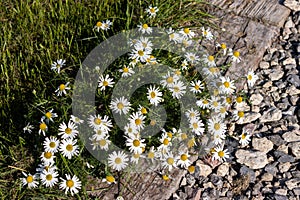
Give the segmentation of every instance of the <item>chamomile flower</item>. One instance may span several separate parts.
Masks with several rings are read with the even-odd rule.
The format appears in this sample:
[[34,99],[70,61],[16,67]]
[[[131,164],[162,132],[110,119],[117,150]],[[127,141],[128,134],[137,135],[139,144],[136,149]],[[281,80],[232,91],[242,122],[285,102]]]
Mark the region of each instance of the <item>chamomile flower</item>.
[[174,168],[172,167],[176,168],[176,164],[177,160],[176,157],[173,156],[172,152],[167,152],[169,153],[165,154],[162,165],[165,169],[166,168],[170,171]]
[[213,148],[216,150],[213,152],[212,159],[214,160],[218,160],[222,162],[222,161],[226,161],[227,158],[229,158],[229,154],[227,149],[223,150],[223,148],[218,146],[219,147]]
[[195,93],[193,94],[201,93],[201,91],[204,87],[201,82],[200,80],[196,80],[198,81],[193,81],[190,83],[191,87],[190,88],[191,92]]
[[241,124],[243,121],[245,116],[244,115],[245,113],[243,111],[235,110],[233,112],[233,120],[237,121],[238,124]]
[[247,107],[247,104],[244,100],[243,102],[243,97],[241,96],[237,96],[235,99],[235,108],[238,110],[242,110],[246,105]]
[[144,34],[147,33],[147,34],[151,34],[152,32],[152,28],[147,25],[149,24],[143,23],[145,24],[141,24],[136,27],[140,28],[138,30]]
[[133,135],[130,135],[130,136],[126,138],[126,146],[130,147],[129,148],[129,151],[133,153],[137,153],[141,154],[142,153],[144,148],[146,147],[145,140]]
[[226,131],[226,124],[223,123],[220,119],[213,117],[210,119],[208,119],[208,130],[213,134],[224,134]]
[[105,182],[109,184],[109,185],[113,183],[117,183],[116,182],[115,178],[111,175],[107,175],[103,180],[102,178],[102,182]]
[[97,144],[100,149],[103,150],[108,151],[109,147],[109,146],[111,143],[111,142],[108,138],[109,136],[107,135],[106,137],[101,139],[97,140]]
[[198,56],[194,53],[188,52],[185,54],[185,58],[188,59],[186,60],[193,64],[198,62],[200,60],[199,56]]
[[109,77],[108,73],[105,77],[102,75],[99,77],[99,81],[98,88],[99,86],[101,91],[106,89],[106,87],[113,87],[113,85],[115,82],[114,83],[113,78],[109,78]]
[[191,119],[190,122],[190,126],[189,126],[196,135],[201,135],[203,134],[205,129],[204,128],[204,124],[203,124],[201,119],[195,118],[193,119]]
[[223,51],[223,53],[224,57],[227,53],[227,45],[224,43],[219,44],[221,43],[217,43],[216,47]]
[[187,70],[188,68],[188,62],[185,58],[184,60],[181,64],[181,69],[183,70]]
[[220,76],[220,69],[217,67],[204,67],[202,70],[205,76],[206,76],[210,79],[212,78],[216,78]]
[[61,179],[60,186],[59,184],[60,189],[65,190],[65,194],[67,194],[69,190],[71,194],[73,197],[73,195],[78,193],[80,188],[81,188],[81,182],[76,175],[72,175],[74,176],[72,178],[71,175],[66,174],[66,179],[60,178]]
[[131,67],[127,66],[124,65],[122,69],[119,69],[119,73],[120,72],[123,74],[120,76],[124,77],[128,77],[135,73]]
[[61,135],[62,138],[65,139],[71,138],[72,139],[76,137],[79,132],[75,129],[77,129],[77,126],[71,121],[69,121],[67,126],[64,121],[59,125],[59,129],[57,130],[61,131],[57,134],[60,135]]
[[232,62],[239,63],[241,62],[240,52],[238,51],[234,51],[231,49],[229,49],[229,51],[228,55],[231,56]]
[[102,128],[98,129],[94,129],[95,133],[95,134],[92,135],[92,138],[96,140],[99,140],[105,138],[108,134],[109,133],[108,130],[104,129],[100,129]]
[[130,115],[130,119],[129,120],[131,125],[137,129],[138,131],[144,128],[144,121],[146,117],[142,115],[138,112],[136,112]]
[[104,115],[102,118],[99,114],[97,115],[90,115],[88,123],[89,123],[89,126],[95,129],[103,129],[109,131],[110,131],[110,127],[112,127],[113,126],[111,121],[108,116]]
[[54,118],[58,117],[58,115],[52,111],[55,109],[52,109],[47,112],[45,114],[42,118],[44,119],[46,123],[49,123],[49,121],[54,122],[53,119]]
[[58,172],[54,171],[49,171],[45,170],[40,174],[40,178],[43,186],[44,184],[47,187],[52,187],[57,184],[58,180],[57,176],[58,177],[59,176]]
[[248,145],[251,140],[250,138],[251,136],[248,132],[243,130],[242,134],[238,137],[240,138],[239,143],[243,146],[244,146]]
[[43,143],[44,149],[46,152],[50,152],[55,153],[58,151],[59,143],[60,143],[58,139],[56,137],[52,136],[51,135],[49,139],[48,136]]
[[196,105],[203,109],[211,108],[210,107],[210,103],[208,99],[204,98],[199,100],[196,102]]
[[42,119],[39,126],[39,130],[38,133],[41,134],[42,133],[45,137],[45,133],[48,129],[48,126],[46,124]]
[[66,61],[62,59],[58,59],[57,61],[52,63],[51,68],[51,70],[56,71],[58,73],[60,73],[61,68],[64,66]]
[[219,109],[221,105],[221,99],[219,97],[213,96],[212,96],[209,101],[210,104],[210,108],[217,112]]
[[57,170],[57,167],[53,164],[55,163],[50,163],[47,165],[44,164],[46,163],[41,163],[43,164],[38,164],[38,167],[36,169],[36,175],[39,176],[40,176],[40,175],[44,170],[48,172]]
[[101,30],[99,29],[103,29],[103,22],[98,21],[94,27],[94,29],[98,32]]
[[54,156],[54,153],[47,151],[46,151],[42,153],[40,157],[41,157],[41,159],[45,166],[46,165],[50,165],[54,163],[54,158],[57,156]]
[[142,62],[146,62],[147,60],[150,56],[152,52],[152,49],[150,48],[144,48],[143,45],[139,44],[136,44],[134,47],[134,48],[130,54],[130,59],[131,59]]
[[222,86],[221,84],[220,88],[221,92],[225,94],[232,94],[236,88],[233,82],[234,81],[231,81],[229,77],[221,77]]
[[161,144],[157,149],[158,151],[162,151],[162,153],[167,152],[170,146],[172,146],[171,138],[170,138],[166,132],[164,132],[159,140],[161,143]]
[[188,28],[184,28],[178,32],[181,34],[183,34],[181,35],[185,38],[191,38],[195,37],[195,32],[192,31]]
[[77,140],[74,140],[70,138],[69,139],[63,140],[61,142],[59,148],[60,151],[63,156],[69,158],[67,159],[71,159],[73,156],[77,156],[79,153],[79,148],[77,144],[76,146]]
[[84,120],[82,120],[79,118],[73,115],[71,115],[71,119],[70,120],[76,124],[80,124],[84,122]]
[[204,57],[203,62],[209,66],[207,67],[216,67],[215,58],[213,55],[208,55]]
[[180,77],[174,73],[171,73],[169,70],[168,73],[166,75],[162,76],[163,79],[159,82],[165,87],[172,87],[173,84],[178,81]]
[[172,41],[176,44],[180,42],[180,35],[177,33],[171,28],[170,27],[167,31],[167,33],[169,36],[169,41]]
[[125,115],[129,112],[131,104],[123,95],[122,97],[113,99],[111,102],[110,107],[114,113],[117,113],[121,115],[123,113]]
[[152,104],[156,106],[161,102],[163,101],[162,94],[163,93],[159,91],[159,88],[155,88],[157,87],[151,85],[148,89],[147,87],[148,92],[147,93],[147,98],[150,102],[150,104]]
[[102,24],[101,29],[105,30],[105,31],[109,29],[111,28],[109,27],[113,24],[112,23],[110,20],[106,20],[105,23],[103,20]]
[[138,163],[140,159],[141,158],[146,156],[139,154],[141,153],[133,153],[130,159],[130,163],[131,162],[135,164],[139,164]]
[[155,17],[157,12],[160,10],[156,7],[152,7],[154,6],[150,5],[149,8],[146,9],[146,11],[148,14],[150,18]]
[[137,39],[135,46],[139,46],[145,48],[143,49],[148,49],[150,52],[152,49],[153,44],[148,37],[140,37],[138,41]]
[[253,86],[258,79],[258,76],[254,74],[254,71],[252,70],[250,70],[247,75],[246,78],[247,78],[247,82],[250,88],[253,87]]
[[34,127],[32,124],[31,126],[29,122],[23,129],[24,133],[27,131],[29,133],[31,133]]
[[218,113],[218,117],[222,119],[225,119],[226,117],[226,115],[228,115],[227,109],[226,106],[225,106],[222,104],[217,112]]
[[62,96],[64,94],[65,95],[68,93],[66,91],[71,89],[69,86],[68,88],[69,82],[65,83],[67,84],[60,84],[57,90],[55,90],[55,91],[57,95],[58,96]]
[[148,153],[147,154],[147,158],[151,160],[152,161],[154,161],[156,152],[154,148],[154,146],[151,146]]
[[129,122],[126,126],[125,124],[124,131],[125,135],[129,136],[130,135],[134,134],[138,131],[137,130],[136,126],[130,123]]
[[177,158],[177,166],[179,166],[186,169],[191,165],[191,161],[189,160],[190,154],[189,156],[188,152],[181,152]]
[[225,133],[217,132],[219,133],[213,133],[213,141],[215,145],[217,145],[221,144],[226,137]]
[[200,116],[200,114],[198,110],[194,110],[194,108],[190,108],[192,109],[188,109],[185,113],[186,117],[191,120],[197,118],[197,120]]
[[38,185],[38,183],[36,175],[27,174],[24,172],[21,173],[24,175],[24,178],[21,178],[21,181],[23,186],[27,185],[28,188],[36,188]]
[[111,168],[115,170],[120,171],[124,169],[125,169],[128,164],[129,159],[128,158],[126,154],[122,151],[117,151],[119,152],[114,151],[113,153],[109,154],[108,159],[108,164]]
[[201,28],[202,32],[202,36],[207,39],[210,40],[214,39],[213,38],[213,34],[211,33],[210,28],[205,29],[204,27]]
[[182,81],[178,81],[174,83],[169,89],[172,93],[173,98],[175,98],[180,99],[186,92],[186,87]]

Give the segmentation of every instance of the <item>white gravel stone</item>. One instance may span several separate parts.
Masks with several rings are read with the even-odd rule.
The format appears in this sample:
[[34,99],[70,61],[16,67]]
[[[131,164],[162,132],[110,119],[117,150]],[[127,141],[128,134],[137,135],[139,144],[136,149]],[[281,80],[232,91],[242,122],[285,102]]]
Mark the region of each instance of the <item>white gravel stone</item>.
[[288,180],[285,182],[285,185],[289,188],[287,189],[291,190],[295,188],[300,187],[298,186],[300,183],[300,178],[296,178]]
[[279,121],[282,117],[282,111],[275,107],[271,107],[271,108],[264,112],[261,118],[260,117],[260,121],[261,123],[270,122]]
[[252,140],[252,144],[253,148],[262,152],[266,153],[273,149],[273,143],[271,141],[264,137],[265,138],[253,138]]
[[276,70],[272,71],[269,75],[269,79],[270,77],[271,81],[275,81],[281,79],[283,77],[284,73],[282,70]]
[[261,63],[260,61],[259,67],[262,69],[268,69],[270,66],[269,62],[262,61]]
[[265,167],[268,163],[268,159],[266,153],[258,151],[255,151],[247,150],[240,149],[236,151],[235,155],[237,159],[237,162],[247,165],[249,168],[254,169],[260,169]]
[[268,182],[273,180],[273,175],[270,173],[264,173],[262,177],[261,176],[261,181],[263,181]]
[[283,137],[285,141],[290,142],[295,142],[299,141],[300,143],[300,130],[292,130],[294,131],[290,131],[283,134],[282,137]]
[[212,173],[212,168],[208,165],[199,160],[199,161],[196,162],[196,165],[199,166],[200,170],[200,174],[198,175],[206,177],[210,174]]
[[287,195],[287,190],[285,189],[277,189],[275,192],[276,194],[284,196]]
[[296,65],[296,60],[293,58],[290,57],[288,58],[283,61],[283,65],[287,65],[291,64]]
[[286,91],[286,93],[290,95],[291,96],[295,95],[299,95],[300,94],[300,90],[298,89],[293,85],[289,87]]
[[292,154],[298,159],[300,159],[300,142],[293,142],[289,144],[288,143],[288,147],[292,150]]
[[290,162],[285,162],[287,163],[280,163],[278,166],[279,171],[282,173],[286,172],[290,169],[291,165]]
[[256,120],[260,117],[261,117],[261,114],[260,113],[252,112],[247,112],[249,113],[245,113],[244,118],[245,119],[241,122],[237,124],[246,124],[252,122]]
[[259,94],[252,94],[250,98],[250,100],[253,106],[254,105],[260,105],[263,100],[263,96],[262,95],[258,93]]
[[217,172],[217,176],[219,176],[223,177],[228,174],[229,170],[229,164],[227,163],[223,163],[223,164],[219,166]]

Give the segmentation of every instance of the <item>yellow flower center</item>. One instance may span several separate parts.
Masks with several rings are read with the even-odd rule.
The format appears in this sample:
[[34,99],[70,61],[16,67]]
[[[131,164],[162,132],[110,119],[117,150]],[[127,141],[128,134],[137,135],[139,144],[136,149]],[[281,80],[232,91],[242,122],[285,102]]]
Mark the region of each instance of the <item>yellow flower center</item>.
[[57,64],[56,67],[57,68],[59,69],[61,66],[60,64]]
[[232,101],[230,97],[226,97],[226,101],[229,105]]
[[222,49],[226,49],[227,48],[226,44],[222,43],[221,46]]
[[200,88],[200,86],[198,85],[196,85],[194,86],[195,90],[199,90]]
[[179,87],[177,86],[176,86],[173,88],[176,93],[180,91]]
[[167,78],[166,81],[166,82],[170,84],[171,83],[173,83],[173,77],[171,76]]
[[209,33],[207,31],[203,31],[203,34],[206,35]]
[[136,160],[137,159],[140,157],[140,154],[136,153],[138,154],[134,154],[133,156]]
[[139,56],[144,56],[144,51],[143,50],[139,50],[138,53]]
[[179,76],[180,74],[181,76],[181,74],[180,70],[176,70],[175,73],[175,74]]
[[154,8],[150,8],[150,12],[153,13],[155,13],[155,9]]
[[214,125],[214,129],[217,130],[219,130],[221,126],[220,125],[219,123],[215,123]]
[[115,179],[113,176],[109,175],[110,176],[106,176],[106,180],[111,183],[112,183],[116,180]]
[[167,157],[167,162],[169,165],[173,165],[174,163],[174,159],[170,157],[168,159]]
[[72,129],[70,128],[66,128],[65,131],[66,134],[71,134],[72,133]]
[[236,51],[234,51],[233,53],[233,57],[234,56],[238,58],[240,56],[240,52]]
[[105,139],[101,139],[99,142],[100,146],[104,147],[104,145],[105,147],[107,143]]
[[122,160],[122,159],[118,157],[116,158],[115,159],[115,163],[117,164],[121,164]]
[[52,113],[50,112],[48,112],[44,115],[49,119],[52,117]]
[[140,119],[136,119],[135,122],[136,125],[140,125],[142,122],[142,120]]
[[44,122],[39,125],[41,126],[39,126],[42,131],[45,131],[47,128],[47,126]]
[[153,153],[152,151],[148,153],[148,157],[149,159],[153,159],[155,155],[154,152]]
[[188,167],[188,171],[191,173],[194,173],[195,171],[195,166],[192,166],[192,165]]
[[96,125],[100,125],[102,121],[101,120],[100,118],[96,118],[95,117],[94,122]]
[[32,175],[29,175],[29,177],[28,175],[26,179],[27,183],[32,183],[33,181],[34,180]]
[[168,181],[169,179],[168,175],[164,175],[162,176],[163,180]]
[[150,123],[151,126],[154,126],[156,124],[156,120],[151,120]]
[[141,113],[143,114],[147,114],[147,109],[143,107],[141,109]]
[[210,151],[211,155],[212,154],[217,151],[213,148],[211,148]]
[[214,60],[214,56],[210,55],[209,57],[208,55],[208,60],[211,62],[215,61]]
[[142,27],[144,29],[148,29],[148,25],[147,24],[143,24]]
[[66,147],[67,152],[68,151],[72,151],[73,149],[73,145],[72,144],[68,144]]
[[224,157],[225,154],[224,151],[219,151],[218,153],[219,157],[222,157],[220,158]]
[[173,137],[171,136],[173,136],[171,132],[167,132],[168,137],[171,138]]
[[193,137],[192,140],[191,138],[188,142],[188,148],[190,148],[194,146],[195,145],[195,141]]
[[64,84],[60,84],[59,89],[61,91],[65,90],[65,88],[66,88]]
[[54,142],[50,142],[49,146],[52,148],[54,148],[56,145],[56,143]]
[[183,30],[185,34],[189,34],[190,32],[189,28],[184,28],[184,30]]
[[196,123],[194,123],[192,124],[194,129],[197,129],[198,128],[198,124]]
[[227,88],[231,87],[230,86],[230,83],[227,81],[226,81],[222,84]]
[[242,111],[238,111],[237,115],[241,118],[244,117],[244,112]]
[[201,102],[204,104],[208,104],[209,103],[208,100],[206,100],[206,99]]
[[104,87],[108,86],[109,82],[108,84],[108,81],[104,80],[103,82],[103,86],[106,86]]
[[243,98],[241,97],[237,97],[236,100],[237,103],[241,103],[243,100]]
[[97,22],[96,25],[97,27],[101,27],[102,25],[102,23],[101,22]]
[[46,176],[46,180],[51,181],[52,179],[52,175],[51,174],[47,174]]
[[72,180],[67,180],[66,182],[66,186],[70,188],[72,188],[74,185],[74,181]]
[[139,147],[140,145],[140,141],[136,139],[134,141],[133,139],[133,144],[135,147]]
[[46,152],[45,151],[44,156],[46,159],[50,159],[52,157],[52,153],[50,152]]
[[123,72],[128,73],[129,71],[130,70],[126,67],[124,67],[123,70]]
[[215,67],[210,67],[209,70],[211,73],[216,73],[217,72],[217,68]]
[[246,135],[247,134],[243,133],[242,132],[241,139],[245,139],[246,137]]
[[252,80],[252,75],[248,75],[248,80],[252,81],[250,80]]
[[120,102],[117,104],[117,108],[121,110],[124,108],[124,104]]
[[174,39],[175,36],[173,32],[172,34],[169,35],[170,39]]
[[215,107],[219,107],[217,106],[219,105],[217,101],[215,101],[211,104]]
[[182,133],[181,136],[182,141],[183,140],[187,139],[187,134],[186,133]]
[[156,94],[153,90],[150,94],[151,98],[155,98],[156,96]]
[[182,154],[180,158],[182,161],[186,161],[188,158],[186,154]]
[[164,146],[165,145],[168,145],[169,143],[169,141],[166,137],[163,141]]
[[220,113],[225,113],[226,112],[226,108],[224,107],[223,106],[220,110]]

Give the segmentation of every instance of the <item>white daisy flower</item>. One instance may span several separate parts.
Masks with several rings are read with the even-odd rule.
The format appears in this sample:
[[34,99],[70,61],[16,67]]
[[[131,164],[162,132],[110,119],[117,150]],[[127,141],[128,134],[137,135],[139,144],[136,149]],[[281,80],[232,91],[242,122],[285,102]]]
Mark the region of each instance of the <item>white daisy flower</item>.
[[113,87],[113,84],[116,82],[113,82],[113,78],[109,78],[109,77],[108,73],[105,77],[105,79],[103,75],[102,74],[99,78],[99,81],[98,88],[99,86],[101,91],[106,89],[106,87]]
[[34,127],[32,124],[31,126],[29,122],[23,129],[24,133],[27,131],[29,133],[31,133]]
[[243,97],[241,96],[237,96],[235,99],[235,108],[238,110],[242,110],[246,105],[247,107],[247,103],[243,101]]
[[101,29],[105,30],[105,31],[109,29],[111,28],[109,27],[113,24],[112,23],[110,20],[106,20],[105,23],[103,20],[102,24]]
[[131,125],[137,129],[139,131],[144,128],[144,121],[146,117],[142,115],[138,112],[136,112],[130,115],[130,119],[129,120]]
[[229,158],[229,154],[227,149],[223,150],[223,148],[221,147],[216,147],[215,149],[214,147],[215,151],[213,152],[212,159],[213,160],[218,160],[222,162],[222,161],[226,161],[227,158]]
[[123,113],[125,116],[128,113],[131,108],[130,107],[131,105],[129,101],[123,96],[119,98],[117,98],[112,100],[110,106],[109,106],[115,114],[116,113],[117,113],[121,115]]
[[168,152],[165,156],[163,160],[162,166],[165,168],[168,168],[169,172],[170,171],[174,168],[172,167],[176,168],[176,164],[177,160],[176,157],[173,156],[172,152]]
[[213,134],[224,134],[226,131],[226,124],[223,123],[220,119],[213,117],[210,119],[208,119],[208,130]]
[[124,169],[125,169],[128,164],[129,159],[128,159],[126,154],[122,151],[117,151],[119,152],[114,151],[113,153],[109,154],[108,159],[108,164],[111,168],[115,170],[120,171]]
[[57,184],[58,180],[58,178],[56,178],[60,175],[55,171],[49,171],[45,170],[40,174],[40,178],[43,186],[44,184],[47,187],[52,187]]
[[122,67],[124,68],[117,70],[123,74],[120,76],[124,77],[128,77],[135,73],[131,67],[123,65],[125,66]]
[[185,112],[186,117],[190,120],[195,118],[199,118],[200,116],[200,114],[198,110],[194,110],[194,108],[192,108],[188,110]]
[[147,108],[146,108],[143,106],[139,105],[138,111],[143,115],[147,114],[148,113]]
[[52,63],[51,68],[51,70],[56,71],[58,73],[60,73],[61,68],[64,66],[66,61],[62,59],[58,59],[57,61]]
[[243,146],[244,146],[248,145],[251,140],[250,136],[251,138],[251,136],[247,131],[243,131],[241,135],[238,137],[240,138],[239,143]]
[[84,120],[82,120],[79,118],[73,115],[71,115],[71,119],[70,120],[76,124],[80,124],[84,122]]
[[178,81],[180,77],[176,74],[174,73],[170,73],[170,71],[167,71],[169,72],[165,75],[161,77],[164,79],[159,82],[165,87],[172,87],[174,83]]
[[95,134],[92,135],[92,138],[97,141],[104,138],[109,134],[108,130],[104,129],[100,129],[102,128],[98,129],[94,129],[95,133]]
[[60,85],[56,91],[55,89],[55,91],[57,95],[58,96],[62,96],[63,94],[66,95],[67,94],[66,90],[70,90],[72,88],[68,87],[69,83],[68,81],[66,84],[60,84]]
[[54,156],[54,153],[47,151],[46,151],[42,153],[40,157],[41,157],[41,159],[44,164],[45,165],[49,165],[54,164],[54,158],[57,156]]
[[130,135],[134,134],[138,131],[137,130],[136,126],[130,123],[129,123],[124,127],[124,131],[125,135],[129,136]]
[[221,43],[217,43],[216,47],[221,49],[223,52],[224,57],[227,53],[227,47],[225,43],[223,43],[219,44]]
[[188,52],[185,54],[185,58],[188,59],[186,60],[192,63],[193,64],[198,62],[199,61],[200,61],[199,55],[198,57],[195,53]]
[[226,136],[224,133],[218,132],[220,133],[214,133],[213,136],[213,142],[216,144],[214,145],[219,145],[220,144],[225,140]]
[[178,81],[174,83],[171,88],[169,88],[172,93],[173,98],[175,98],[180,99],[186,92],[186,87],[182,81]]
[[212,96],[209,101],[210,103],[210,108],[217,112],[220,108],[221,104],[221,99],[219,97],[213,96]]
[[179,166],[186,169],[191,165],[191,161],[189,160],[190,154],[189,156],[188,152],[180,152],[178,157],[177,158],[177,166]]
[[180,42],[180,35],[177,33],[171,28],[170,27],[168,31],[167,29],[167,33],[169,36],[169,41],[172,41],[176,44]]
[[172,146],[171,138],[170,138],[166,132],[164,132],[159,140],[161,143],[161,144],[157,149],[158,151],[167,152],[170,146]]
[[199,100],[196,102],[196,105],[203,109],[207,109],[210,108],[210,104],[208,99],[204,98]]
[[135,164],[139,164],[138,163],[140,159],[140,158],[144,158],[146,156],[139,154],[141,153],[133,153],[130,159],[130,162]]
[[145,37],[140,37],[138,41],[137,39],[135,46],[143,47],[145,49],[149,49],[147,50],[152,51],[152,48],[153,44],[150,40],[149,38]]
[[147,25],[149,24],[144,23],[146,24],[141,24],[136,27],[140,28],[138,30],[144,34],[147,33],[147,34],[151,34],[152,32],[152,28]]
[[149,8],[146,9],[146,11],[148,14],[150,18],[155,17],[157,12],[160,10],[156,7],[152,7],[154,6],[150,5]]
[[204,57],[203,62],[209,66],[207,67],[216,67],[215,59],[213,55],[208,55]]
[[92,139],[92,143],[91,145],[93,146],[93,150],[100,148],[102,150],[108,151],[109,147],[109,146],[111,143],[112,142],[108,139],[109,137],[109,135],[105,136],[105,137],[98,140],[93,139],[95,138],[90,138],[91,141]]
[[31,189],[31,188],[35,188],[38,187],[38,183],[36,175],[27,174],[24,172],[21,173],[24,175],[24,178],[21,178],[22,186],[28,185],[26,186]]
[[109,185],[113,183],[116,183],[115,178],[111,175],[107,175],[103,180],[102,178],[102,182],[105,182],[109,184]]
[[131,136],[126,137],[126,141],[125,145],[129,147],[129,151],[132,153],[137,153],[141,154],[145,148],[146,147],[145,140],[133,135],[129,135]]
[[217,67],[204,67],[202,70],[204,75],[208,77],[209,79],[216,78],[220,76],[220,69]]
[[203,134],[205,129],[204,128],[204,124],[203,124],[201,119],[197,118],[194,118],[190,120],[190,128],[192,129],[192,133],[193,132],[197,135],[201,135]]
[[214,39],[213,38],[213,34],[211,33],[210,28],[205,29],[204,27],[201,28],[202,32],[202,36],[207,39],[210,40]]
[[234,85],[233,81],[231,81],[229,77],[221,77],[222,86],[221,84],[220,88],[221,92],[225,94],[232,94],[236,88]]
[[130,59],[136,60],[142,62],[146,62],[149,57],[150,59],[151,52],[152,54],[152,49],[150,48],[144,48],[143,45],[139,44],[136,44],[134,47],[134,48],[130,54]]
[[98,21],[94,27],[94,29],[98,32],[101,30],[99,29],[103,29],[103,23],[99,21]]
[[258,76],[254,74],[254,71],[252,70],[250,70],[247,75],[246,78],[247,78],[247,82],[250,88],[254,86],[255,82],[258,80]]
[[69,190],[71,194],[73,197],[73,195],[78,193],[80,188],[81,188],[81,182],[75,174],[72,178],[71,175],[66,174],[66,179],[60,178],[61,179],[60,186],[59,184],[60,189],[65,190],[65,194],[67,194]]
[[59,125],[59,129],[57,130],[61,131],[57,134],[62,136],[61,137],[61,138],[66,139],[70,138],[73,139],[76,137],[79,132],[76,130],[77,128],[76,124],[71,121],[69,121],[67,126],[64,121]]
[[239,63],[241,62],[240,52],[238,51],[234,51],[231,49],[229,49],[229,51],[228,55],[231,56],[232,62]]
[[223,106],[223,104],[222,104],[217,112],[218,113],[218,117],[222,119],[225,119],[226,118],[226,114],[227,116],[228,114],[226,106]]
[[73,156],[77,156],[79,153],[79,148],[77,144],[76,146],[77,140],[72,140],[70,137],[69,139],[63,140],[62,140],[60,144],[59,149],[63,156],[69,158],[67,159],[71,159]]
[[42,132],[45,137],[45,132],[48,131],[48,127],[44,121],[42,119],[41,122],[39,126],[39,132],[38,132],[40,136]]
[[52,136],[51,135],[49,139],[48,136],[43,143],[44,149],[46,152],[50,152],[55,153],[58,151],[59,143],[60,143],[58,139],[56,137]]
[[184,70],[188,70],[188,61],[185,59],[184,59],[181,65],[181,69]]
[[151,146],[148,153],[147,154],[147,158],[151,160],[152,161],[154,161],[156,153],[155,148],[154,150],[154,146]]
[[191,87],[190,86],[190,91],[194,93],[194,94],[201,93],[201,90],[205,88],[204,87],[201,82],[200,80],[196,80],[198,81],[193,81],[190,83]]
[[237,121],[238,124],[242,123],[244,119],[244,112],[243,111],[235,110],[233,112],[233,120]]
[[159,91],[159,88],[155,88],[157,87],[151,85],[148,89],[147,87],[148,92],[147,93],[147,98],[150,102],[150,104],[152,104],[156,106],[161,102],[163,101],[162,94],[163,93]]
[[184,28],[178,32],[181,34],[183,34],[181,35],[185,38],[191,38],[195,37],[195,33],[188,28]]
[[51,172],[57,170],[57,167],[53,164],[55,163],[50,163],[47,165],[44,164],[46,163],[41,163],[43,164],[38,164],[38,167],[36,169],[36,175],[39,176],[44,170],[48,172]]
[[45,114],[42,118],[44,120],[45,120],[46,123],[49,123],[49,121],[54,122],[53,119],[54,118],[58,117],[58,115],[52,111],[55,109],[52,109],[47,112]]
[[105,130],[110,131],[110,127],[112,127],[113,126],[111,121],[108,116],[104,115],[103,119],[99,114],[97,115],[90,115],[88,123],[90,127],[91,127],[97,130],[100,129],[101,129]]

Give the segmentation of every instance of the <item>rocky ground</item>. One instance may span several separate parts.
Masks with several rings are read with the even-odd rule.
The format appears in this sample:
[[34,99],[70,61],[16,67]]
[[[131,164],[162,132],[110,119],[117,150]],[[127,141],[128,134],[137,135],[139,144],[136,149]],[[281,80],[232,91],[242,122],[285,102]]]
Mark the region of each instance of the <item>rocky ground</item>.
[[213,199],[258,199],[295,200],[300,200],[300,106],[300,12],[293,11],[290,15],[282,29],[279,37],[265,53],[263,60],[256,71],[259,78],[254,88],[248,91],[251,102],[250,111],[246,119],[246,123],[255,125],[256,128],[250,144],[243,148],[236,148],[240,144],[235,140],[229,140],[228,144],[228,148],[231,154],[229,161],[215,167],[211,166],[200,159],[196,162],[196,170],[194,174],[187,174],[181,181],[180,188],[174,193],[170,199],[201,199],[206,200]]

